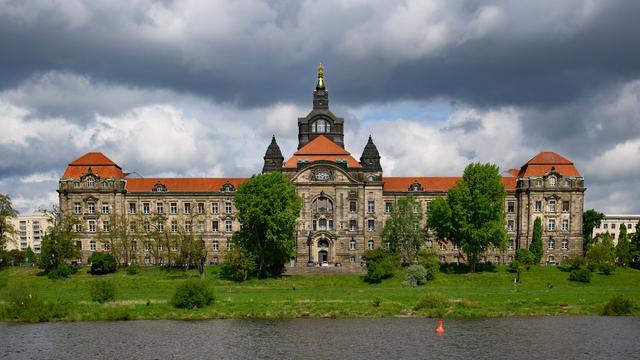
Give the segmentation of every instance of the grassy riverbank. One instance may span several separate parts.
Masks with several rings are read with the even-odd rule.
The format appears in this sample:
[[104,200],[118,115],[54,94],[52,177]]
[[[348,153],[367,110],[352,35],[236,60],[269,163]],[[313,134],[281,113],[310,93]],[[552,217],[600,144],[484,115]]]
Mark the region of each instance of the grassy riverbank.
[[[589,315],[600,314],[605,303],[613,296],[622,294],[635,301],[634,314],[640,316],[640,271],[619,268],[613,276],[594,274],[590,285],[568,281],[568,274],[553,267],[535,267],[522,275],[520,284],[512,283],[513,275],[501,267],[495,272],[486,272],[475,274],[439,274],[437,279],[421,287],[411,288],[402,287],[402,274],[376,285],[365,284],[359,275],[284,276],[276,279],[255,280],[239,283],[219,279],[214,268],[207,268],[207,282],[214,290],[216,299],[213,305],[203,309],[189,310],[174,309],[168,302],[177,286],[189,278],[197,278],[197,272],[166,271],[155,268],[142,268],[137,275],[129,275],[123,271],[99,277],[87,274],[82,270],[67,279],[53,280],[36,275],[37,270],[12,268],[0,271],[0,319],[6,321],[14,320],[8,305],[10,289],[16,285],[30,290],[38,300],[47,305],[42,307],[44,314],[33,317],[32,321],[52,320],[79,321],[137,319],[282,318],[309,317],[351,318],[364,317],[425,316],[450,318],[557,315]],[[115,301],[102,304],[91,302],[90,284],[98,278],[113,280],[117,292]],[[414,310],[418,300],[428,292],[436,292],[449,299],[445,307]],[[550,290],[546,286],[548,281],[554,285]]]

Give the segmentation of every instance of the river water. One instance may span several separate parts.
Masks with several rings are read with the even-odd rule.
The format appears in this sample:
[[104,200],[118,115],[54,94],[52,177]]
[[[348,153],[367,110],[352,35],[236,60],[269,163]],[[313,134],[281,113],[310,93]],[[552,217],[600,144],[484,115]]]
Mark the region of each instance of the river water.
[[23,324],[0,323],[0,358],[5,359],[279,359],[542,359],[640,359],[640,317],[545,317],[541,318],[515,318],[450,320],[445,322],[445,334],[435,334],[436,320],[408,318],[339,320],[323,319],[305,319],[266,321],[228,320],[196,321],[145,321]]

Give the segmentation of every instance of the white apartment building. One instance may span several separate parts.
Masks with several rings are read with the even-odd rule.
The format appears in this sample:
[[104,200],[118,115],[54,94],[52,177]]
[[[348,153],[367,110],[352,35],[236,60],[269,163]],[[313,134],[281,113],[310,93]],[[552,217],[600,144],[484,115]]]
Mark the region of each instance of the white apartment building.
[[619,234],[621,225],[624,224],[627,228],[627,234],[628,238],[631,238],[633,234],[637,231],[636,227],[640,218],[640,214],[632,215],[606,214],[600,225],[596,226],[593,230],[593,235],[594,237],[598,234],[609,232],[613,236],[614,240],[614,244],[617,244]]

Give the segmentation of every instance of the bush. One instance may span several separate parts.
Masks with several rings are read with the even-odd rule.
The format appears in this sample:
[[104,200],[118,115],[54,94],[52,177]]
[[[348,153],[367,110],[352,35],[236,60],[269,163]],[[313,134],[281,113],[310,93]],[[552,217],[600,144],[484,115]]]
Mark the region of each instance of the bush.
[[412,265],[407,268],[405,275],[405,280],[402,285],[409,287],[413,287],[425,284],[427,280],[427,270],[421,265]]
[[117,263],[114,257],[107,253],[99,252],[95,252],[87,259],[90,264],[90,273],[94,275],[102,275],[116,272]]
[[366,251],[363,257],[367,267],[367,273],[364,279],[365,282],[372,283],[379,283],[383,280],[392,277],[394,274],[395,267],[398,263],[397,257],[384,249],[380,248]]
[[66,278],[73,274],[77,272],[77,267],[69,266],[71,265],[62,264],[49,270],[46,274],[49,279],[57,279]]
[[590,283],[591,278],[592,274],[590,270],[585,268],[580,268],[571,271],[569,278],[570,281],[574,281],[586,283]]
[[524,271],[524,267],[522,263],[520,261],[516,260],[513,260],[507,267],[507,271],[511,273],[517,273],[519,270],[520,272]]
[[443,295],[439,293],[435,292],[429,292],[424,295],[418,302],[414,308],[415,310],[426,309],[443,309],[449,306],[449,300]]
[[603,314],[608,316],[623,315],[627,315],[631,314],[634,305],[632,300],[621,295],[617,295],[612,298],[604,305]]
[[96,280],[91,284],[90,291],[92,301],[102,303],[116,299],[115,298],[115,292],[116,294],[115,286],[112,281],[105,279],[99,279],[101,280]]
[[522,248],[523,249],[518,249],[516,252],[516,260],[525,265],[535,265],[535,256],[530,250]]
[[422,265],[426,271],[426,280],[430,281],[434,279],[440,270],[440,264],[439,257],[437,253],[434,249],[430,248],[423,248],[418,252],[417,257],[417,264]]
[[225,262],[221,268],[220,275],[221,278],[238,281],[244,281],[246,280],[255,273],[256,265],[254,257],[248,252],[238,246],[233,246],[232,249],[225,254]]
[[615,266],[614,265],[609,263],[605,263],[605,264],[600,265],[599,269],[601,274],[607,275],[611,275],[613,274],[615,270]]
[[573,270],[577,270],[578,269],[586,266],[586,260],[585,258],[581,256],[576,256],[578,257],[573,257],[563,261],[559,269],[562,271],[568,272]]
[[203,282],[196,280],[188,280],[177,287],[177,288],[170,303],[175,307],[180,308],[190,309],[195,308],[201,308],[210,305],[214,300],[214,296],[211,290]]
[[131,265],[127,267],[126,270],[127,275],[136,275],[139,273],[140,269],[141,268],[137,265]]

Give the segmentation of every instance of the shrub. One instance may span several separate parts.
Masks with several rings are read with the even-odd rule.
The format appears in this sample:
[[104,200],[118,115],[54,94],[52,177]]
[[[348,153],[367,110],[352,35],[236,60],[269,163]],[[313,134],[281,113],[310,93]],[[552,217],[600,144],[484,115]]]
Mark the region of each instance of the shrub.
[[126,268],[126,273],[129,275],[136,275],[139,273],[140,269],[141,268],[137,265],[131,265]]
[[90,273],[94,275],[102,275],[110,273],[114,273],[116,271],[117,265],[115,258],[111,255],[107,253],[99,252],[95,252],[87,259],[90,264]]
[[560,267],[558,268],[562,271],[566,271],[567,272],[581,268],[586,266],[586,260],[584,257],[580,256],[576,256],[563,261]]
[[381,299],[378,297],[376,297],[372,300],[371,305],[374,307],[379,307],[381,303]]
[[612,298],[604,305],[603,314],[608,316],[621,315],[627,315],[631,314],[634,305],[632,300],[621,295],[617,295]]
[[523,265],[517,260],[513,260],[507,267],[507,271],[511,273],[516,273],[523,270]]
[[364,279],[365,282],[372,283],[379,283],[384,279],[391,278],[394,274],[395,267],[398,262],[397,257],[384,249],[380,248],[366,251],[363,257],[367,267],[367,273]]
[[424,295],[418,302],[414,308],[415,310],[426,309],[442,309],[446,308],[449,304],[449,300],[443,295],[439,293],[435,292],[429,292]]
[[437,253],[434,249],[430,248],[423,248],[418,252],[417,257],[417,264],[422,265],[426,271],[426,280],[431,280],[435,279],[436,275],[440,270],[440,264],[439,257]]
[[244,281],[246,280],[255,273],[256,265],[254,257],[248,252],[238,246],[233,246],[232,249],[225,254],[225,261],[220,272],[220,277],[231,280],[240,281]]
[[180,308],[190,309],[195,308],[201,308],[210,305],[214,300],[214,296],[211,290],[205,283],[197,280],[188,280],[177,287],[177,288],[170,303],[175,307]]
[[99,279],[101,280],[96,280],[91,284],[90,291],[92,301],[103,303],[107,301],[115,300],[115,292],[116,294],[115,286],[112,281],[105,279]]
[[615,266],[613,264],[607,263],[606,264],[602,264],[599,268],[601,274],[607,275],[611,275],[613,274],[615,270]]
[[592,274],[590,270],[585,268],[580,268],[571,271],[569,278],[570,281],[574,281],[586,283],[589,283],[591,279]]
[[78,271],[77,270],[77,267],[75,267],[68,265],[64,264],[60,264],[60,265],[50,269],[46,274],[48,278],[53,279],[57,279],[66,278]]
[[518,249],[516,252],[516,259],[521,263],[525,265],[535,265],[535,258],[534,254],[532,254],[530,250],[522,248],[523,249]]
[[404,286],[413,287],[425,284],[427,280],[427,271],[424,266],[420,265],[412,265],[407,268],[405,275],[405,280],[403,283]]

